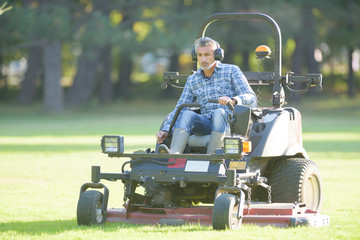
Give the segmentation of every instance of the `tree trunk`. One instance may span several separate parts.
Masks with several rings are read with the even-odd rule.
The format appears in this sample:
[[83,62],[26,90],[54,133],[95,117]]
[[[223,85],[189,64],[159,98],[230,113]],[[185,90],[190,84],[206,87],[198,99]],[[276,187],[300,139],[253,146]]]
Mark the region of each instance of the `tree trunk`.
[[315,38],[314,38],[316,34],[314,26],[315,26],[314,16],[312,10],[312,6],[305,5],[303,8],[302,12],[303,24],[303,30],[304,28],[303,34],[305,35],[304,39],[305,43],[305,56],[306,66],[309,74],[310,73],[319,73],[319,65],[316,61],[314,56],[315,46]]
[[[4,100],[6,99],[7,91],[7,81],[6,76],[3,75],[2,71],[2,67],[0,67],[0,100]],[[3,64],[3,56],[1,54],[2,47],[1,44],[1,40],[0,43],[0,66],[4,65]]]
[[352,65],[353,59],[352,55],[354,51],[353,47],[349,47],[348,52],[348,80],[347,78],[348,86],[348,97],[353,98],[355,98],[357,90],[356,88],[356,84],[354,76],[354,73]]
[[111,46],[108,46],[103,49],[99,60],[101,64],[100,69],[101,67],[100,78],[99,101],[102,104],[110,103],[112,101],[113,97],[113,85],[111,81],[112,60],[111,57]]
[[63,90],[60,84],[61,74],[62,76],[61,67],[61,41],[54,41],[49,43],[44,46],[43,53],[44,75],[44,107],[45,111],[50,112],[62,112],[64,109],[63,94]]
[[[352,65],[353,61],[353,57],[354,47],[350,45],[348,48],[348,53],[347,51],[348,57],[348,77],[347,81],[348,85],[348,97],[353,98],[357,97],[356,96],[357,91],[356,86],[356,81],[354,75],[353,67]],[[357,26],[356,22],[355,22],[353,17],[349,17],[347,21],[347,30],[350,32],[355,32],[355,26]],[[348,11],[347,11],[350,15],[354,14],[354,2],[350,0],[346,0],[345,3],[346,7]]]
[[87,51],[84,51],[81,56],[78,62],[77,68],[77,72],[73,80],[73,84],[68,90],[66,98],[66,101],[69,106],[78,106],[87,104],[91,100],[96,84],[96,78],[98,59],[98,53],[89,55]]
[[[300,33],[295,37],[296,47],[293,54],[292,59],[292,72],[294,72],[294,75],[301,75],[302,73],[303,64],[304,56],[304,43],[302,34]],[[289,97],[288,95],[289,102],[300,102],[301,98],[300,94],[292,94],[291,92]],[[303,84],[301,83],[296,82],[295,84],[290,87],[295,89],[299,89],[303,88]]]
[[[66,99],[67,104],[71,106],[81,106],[89,103],[94,95],[97,85],[97,76],[99,64],[103,61],[102,66],[102,80],[100,83],[100,101],[105,103],[112,100],[110,75],[111,73],[111,47],[107,46],[102,49],[99,47],[91,46],[84,49],[78,61],[77,72],[74,78],[72,86],[68,89]],[[100,11],[103,15],[108,15],[111,9],[111,0],[104,0],[102,1],[93,1],[93,5],[94,11]]]
[[132,72],[132,68],[133,64],[131,59],[128,54],[123,54],[121,57],[121,59],[119,69],[119,79],[116,88],[117,96],[121,98],[125,98],[129,96],[130,78]]
[[[36,80],[40,77],[42,69],[42,46],[36,46],[34,47],[30,47],[28,50],[28,64],[26,72],[23,80],[20,86],[20,89],[18,95],[18,102],[21,104],[28,105],[32,103],[34,99],[36,91]],[[24,5],[27,9],[30,6],[33,1],[31,0],[24,0]]]
[[[315,38],[316,32],[314,27],[315,25],[314,17],[312,11],[312,7],[306,5],[303,9],[303,20],[305,28],[304,31],[304,35],[306,36],[305,40],[305,44],[304,55],[305,65],[307,68],[307,73],[318,73],[320,72],[318,63],[315,59],[314,55],[315,49]],[[317,93],[315,88],[311,88],[308,92],[308,95],[316,95]],[[301,85],[304,86],[304,84]]]
[[[303,70],[305,65],[308,73],[319,73],[319,66],[314,57],[315,43],[315,38],[314,40],[315,33],[314,24],[314,19],[312,11],[312,6],[304,5],[301,10],[302,22],[302,29],[295,39],[296,41],[296,48],[293,57],[293,66],[292,71],[297,75],[304,75]],[[291,101],[296,102],[301,101],[301,94],[292,94]],[[303,89],[306,85],[303,83],[295,83],[292,87],[296,89]]]
[[41,75],[42,67],[42,47],[33,47],[29,49],[29,51],[28,66],[25,75],[24,79],[20,87],[18,98],[19,103],[26,105],[32,103],[34,99],[36,90],[36,82],[40,76]]

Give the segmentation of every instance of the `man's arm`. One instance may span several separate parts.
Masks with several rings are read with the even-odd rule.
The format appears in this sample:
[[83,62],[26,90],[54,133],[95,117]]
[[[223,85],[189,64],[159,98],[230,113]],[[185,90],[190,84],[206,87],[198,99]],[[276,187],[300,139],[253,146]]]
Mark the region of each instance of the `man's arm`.
[[235,66],[233,72],[231,76],[231,80],[237,95],[232,98],[237,101],[237,104],[240,104],[249,106],[254,107],[257,105],[257,101],[256,96],[254,92],[250,86],[245,76],[241,70],[236,66]]

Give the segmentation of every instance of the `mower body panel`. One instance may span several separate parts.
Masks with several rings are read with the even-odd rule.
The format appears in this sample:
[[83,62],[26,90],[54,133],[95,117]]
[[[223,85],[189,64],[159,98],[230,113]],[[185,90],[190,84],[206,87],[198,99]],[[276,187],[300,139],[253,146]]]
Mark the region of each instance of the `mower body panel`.
[[188,159],[184,158],[180,158],[156,159],[157,161],[161,161],[165,163],[174,163],[167,165],[159,165],[150,161],[139,161],[139,163],[134,163],[131,167],[130,180],[142,182],[147,181],[152,181],[166,183],[174,183],[183,180],[189,183],[195,182],[200,183],[220,183],[226,181],[226,167],[224,163],[207,160],[200,159],[196,159],[196,157],[191,157]]
[[250,139],[253,145],[253,150],[250,154],[250,157],[268,157],[291,156],[302,155],[305,159],[308,155],[303,147],[302,140],[302,131],[301,114],[297,109],[288,107],[290,108],[263,110],[263,117],[258,121],[254,123],[250,132]]

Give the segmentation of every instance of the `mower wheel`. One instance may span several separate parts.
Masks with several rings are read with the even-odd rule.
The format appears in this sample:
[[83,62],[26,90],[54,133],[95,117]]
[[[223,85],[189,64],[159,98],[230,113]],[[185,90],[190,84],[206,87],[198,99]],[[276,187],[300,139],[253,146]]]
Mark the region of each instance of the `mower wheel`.
[[90,190],[84,192],[80,194],[80,196],[77,207],[77,221],[78,225],[102,225],[105,223],[106,217],[106,213],[107,212],[103,213],[102,208],[103,199],[103,195],[101,192],[97,191]]
[[212,215],[212,221],[213,229],[217,230],[221,230],[228,229],[235,230],[240,228],[242,220],[242,218],[238,219],[237,215],[238,213],[239,206],[239,202],[240,202],[236,196],[231,194],[222,194],[215,199]]
[[291,203],[296,202],[301,203],[305,203],[307,208],[315,211],[320,212],[322,203],[322,188],[319,170],[316,164],[310,160],[299,158],[290,158],[288,159],[283,159],[276,163],[269,180],[270,182],[273,202]]

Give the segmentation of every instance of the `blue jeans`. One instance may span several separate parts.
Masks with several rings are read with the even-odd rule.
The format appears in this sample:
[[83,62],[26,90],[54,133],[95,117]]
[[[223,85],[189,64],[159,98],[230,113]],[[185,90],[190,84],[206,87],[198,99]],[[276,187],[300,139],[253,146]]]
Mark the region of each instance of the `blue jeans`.
[[214,131],[222,133],[225,133],[226,131],[228,116],[224,109],[219,108],[215,110],[213,115],[211,119],[209,119],[201,115],[190,110],[183,110],[179,116],[175,124],[175,128],[182,128],[186,130],[189,134],[202,135],[207,135]]

